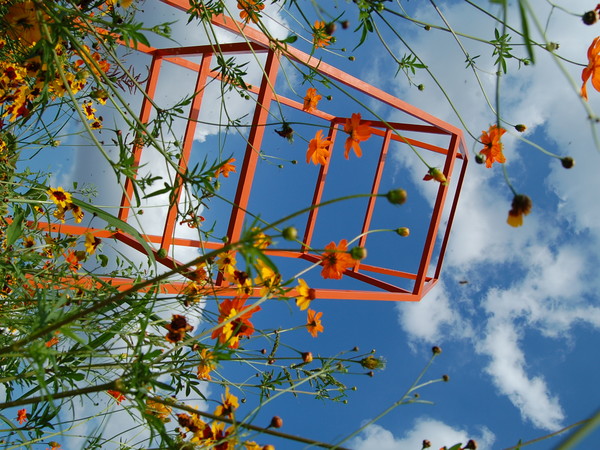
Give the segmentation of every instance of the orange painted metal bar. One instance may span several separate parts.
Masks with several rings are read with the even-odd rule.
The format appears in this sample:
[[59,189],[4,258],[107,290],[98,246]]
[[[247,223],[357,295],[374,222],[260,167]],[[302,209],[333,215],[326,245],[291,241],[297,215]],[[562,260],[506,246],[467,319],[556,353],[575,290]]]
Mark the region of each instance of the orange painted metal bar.
[[[334,147],[337,134],[337,127],[332,124],[331,123],[329,131],[329,139],[332,143],[330,146],[330,156],[324,165],[321,165],[315,186],[312,202],[311,204],[314,205],[321,203],[322,198],[325,185],[325,182],[333,152]],[[310,210],[308,216],[303,239],[303,251],[307,251],[311,244],[318,213],[318,207]]]
[[158,56],[179,56],[183,55],[188,56],[197,56],[206,54],[223,53],[237,53],[242,54],[268,52],[268,48],[253,42],[236,42],[232,43],[228,43],[215,45],[200,45],[179,47],[163,48],[153,50],[151,54]]
[[[365,247],[368,235],[364,234],[369,230],[377,198],[374,196],[378,193],[388,152],[392,130],[388,129],[385,134],[384,140],[381,147],[380,154],[374,176],[371,191],[372,196],[368,200],[368,202],[361,231],[362,236],[360,237],[358,245],[361,247]],[[354,268],[354,272],[358,271],[359,263]]]
[[[434,276],[435,279],[439,278],[447,246],[455,215],[467,168],[468,162],[468,156],[465,154],[455,191],[444,235],[442,242]],[[458,155],[459,147],[459,142],[457,138],[453,136],[453,142],[451,142],[451,147]]]
[[182,154],[179,159],[178,172],[175,177],[175,189],[170,199],[171,203],[168,212],[166,220],[161,244],[161,248],[168,249],[172,243],[178,212],[178,207],[184,181],[182,176],[187,170],[189,161],[201,105],[212,58],[212,54],[204,54],[202,60],[196,82],[193,99],[191,104],[184,135],[182,150]]
[[[146,123],[149,121],[152,105],[149,98],[154,98],[159,76],[162,59],[158,57],[153,57],[149,70],[146,92],[147,96],[144,96],[142,103],[140,115],[140,123]],[[125,191],[122,196],[121,207],[118,214],[118,218],[124,221],[127,221],[131,205],[131,200],[134,188],[132,179],[127,178],[125,182]],[[132,150],[133,158],[133,166],[136,167],[139,165],[143,148],[141,144],[135,143]]]
[[[440,184],[433,210],[429,228],[419,267],[417,279],[415,283],[415,293],[418,297],[422,297],[423,286],[427,272],[432,256],[443,211],[443,207],[449,188],[450,179],[446,184]],[[457,136],[453,136],[451,141],[443,170],[444,175],[452,173],[454,164],[456,160],[454,154],[457,148]],[[451,148],[455,150],[454,152],[450,151]]]
[[[234,205],[230,219],[227,235],[231,242],[237,242],[241,235],[245,213],[247,207],[253,180],[259,155],[259,151],[264,133],[264,127],[260,126],[253,126],[250,129],[245,155],[239,177],[238,185],[234,201]],[[270,103],[273,97],[273,92],[279,67],[279,60],[278,55],[274,52],[270,50],[265,64],[263,76],[252,123],[257,124],[266,123],[268,116]]]

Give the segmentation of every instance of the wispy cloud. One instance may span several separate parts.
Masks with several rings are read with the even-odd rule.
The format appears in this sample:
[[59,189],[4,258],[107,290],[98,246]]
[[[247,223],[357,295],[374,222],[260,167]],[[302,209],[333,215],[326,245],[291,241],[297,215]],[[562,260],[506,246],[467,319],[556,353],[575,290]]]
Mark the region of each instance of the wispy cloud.
[[371,425],[359,436],[351,441],[350,447],[359,450],[382,450],[415,449],[421,448],[424,439],[429,440],[432,448],[439,448],[443,446],[450,446],[461,442],[464,446],[471,438],[476,441],[479,449],[491,449],[496,437],[490,430],[484,427],[480,428],[475,432],[465,430],[458,427],[453,427],[443,422],[426,417],[421,417],[414,422],[407,432],[398,437],[392,432],[378,425]]

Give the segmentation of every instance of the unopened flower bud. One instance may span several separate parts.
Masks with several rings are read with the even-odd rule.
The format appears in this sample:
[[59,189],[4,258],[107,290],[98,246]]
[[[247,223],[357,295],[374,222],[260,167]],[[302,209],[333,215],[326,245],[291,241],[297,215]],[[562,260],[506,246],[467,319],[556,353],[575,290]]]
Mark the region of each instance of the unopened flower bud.
[[348,59],[350,61],[355,61],[356,57],[355,59],[355,56],[349,56]]
[[425,439],[424,441],[423,439],[422,445],[422,449],[430,448],[431,446],[431,442],[429,440]]
[[309,363],[313,361],[313,356],[311,352],[304,352],[300,354],[304,363]]
[[366,374],[370,377],[374,377],[374,373],[375,372],[371,371]]
[[343,29],[348,29],[350,25],[349,21],[347,20],[345,20],[341,22],[341,25]]
[[587,25],[592,25],[598,21],[598,16],[597,11],[593,10],[587,12],[583,14],[582,19],[583,23]]
[[167,255],[167,250],[161,247],[157,253],[158,258],[165,258]]
[[292,241],[297,239],[297,237],[298,233],[296,228],[294,227],[286,227],[282,232],[282,236],[284,239]]
[[367,257],[367,249],[363,247],[357,247],[359,246],[352,248],[350,252],[351,257],[356,260],[361,260]]
[[359,347],[358,346],[354,346],[356,347],[353,347],[352,351],[357,352],[359,351]]
[[360,363],[362,367],[368,369],[372,370],[379,369],[383,369],[385,366],[385,361],[381,358],[377,358],[371,355],[369,355],[361,360]]
[[443,374],[445,375],[442,375],[442,379],[444,382],[448,382],[449,380],[449,376],[447,374]]
[[401,227],[397,229],[396,228],[396,233],[401,236],[404,237],[408,237],[410,234],[410,229],[406,227]]
[[419,84],[417,87],[419,91],[423,91],[425,88],[424,84]]
[[476,450],[477,448],[477,444],[475,440],[471,439],[472,440],[469,440],[464,448],[466,450],[466,449],[471,450]]
[[433,347],[432,348],[432,353],[435,354],[441,354],[442,350],[439,346],[435,346]]
[[273,417],[271,420],[270,427],[275,428],[281,428],[283,425],[283,421],[281,417],[277,416],[273,416]]
[[523,124],[518,124],[514,126],[515,130],[522,133],[523,132],[528,128]]
[[431,30],[431,26],[429,25],[425,25],[424,28],[426,31],[430,31]]
[[441,183],[446,183],[447,179],[443,172],[438,168],[431,168],[429,171],[429,176],[430,176],[435,180]]
[[274,364],[275,363],[275,359],[273,358],[270,359],[266,362],[270,365]]
[[403,189],[393,189],[395,190],[390,190],[386,195],[386,197],[390,203],[400,205],[406,202],[407,198],[407,192]]
[[561,160],[562,166],[567,169],[568,169],[572,168],[575,164],[575,162],[573,158],[571,157],[562,157]]
[[326,24],[324,29],[325,31],[328,35],[332,35],[335,32],[336,28],[336,23],[334,22],[330,22]]

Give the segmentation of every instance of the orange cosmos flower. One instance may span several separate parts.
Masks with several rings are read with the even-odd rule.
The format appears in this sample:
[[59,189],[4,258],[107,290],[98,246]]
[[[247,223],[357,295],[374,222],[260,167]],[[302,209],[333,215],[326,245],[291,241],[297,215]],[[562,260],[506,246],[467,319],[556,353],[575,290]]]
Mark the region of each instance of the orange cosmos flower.
[[322,256],[322,260],[321,264],[323,267],[321,275],[324,279],[341,279],[346,268],[353,267],[356,263],[356,262],[347,251],[347,240],[342,239],[337,247],[333,241],[325,247],[325,252]]
[[591,76],[592,86],[599,92],[600,90],[600,36],[597,36],[592,42],[587,52],[588,62],[588,66],[583,69],[581,77],[583,82],[581,89],[580,94],[585,100],[588,100],[587,89],[586,85]]
[[107,393],[115,399],[118,404],[119,404],[124,400],[126,399],[125,395],[122,393],[118,391],[112,390],[107,390]]
[[324,21],[315,21],[313,29],[313,44],[315,48],[321,48],[327,46],[331,44],[332,36],[329,35],[326,30],[326,25]]
[[220,315],[218,319],[218,323],[222,323],[244,311],[243,314],[236,319],[214,330],[211,337],[214,339],[218,337],[220,343],[226,343],[231,348],[237,349],[239,345],[239,338],[242,336],[249,336],[253,334],[254,328],[250,320],[253,314],[261,309],[260,306],[251,307],[245,306],[246,297],[235,297],[237,298],[224,300],[219,306],[219,311]]
[[18,410],[17,420],[19,424],[22,424],[27,421],[27,410],[25,409],[22,409]]
[[500,128],[496,125],[491,125],[488,132],[482,131],[481,140],[485,147],[479,152],[486,157],[486,167],[488,168],[492,167],[493,162],[504,163],[506,160],[502,152],[503,145],[500,141],[501,137],[507,130]]
[[215,173],[215,178],[217,178],[220,174],[224,174],[222,175],[227,178],[229,177],[229,173],[232,172],[236,173],[236,167],[232,163],[236,161],[236,158],[232,158],[227,161],[221,166],[219,167]]
[[309,142],[309,146],[307,152],[306,160],[307,164],[311,159],[315,165],[320,164],[325,165],[330,154],[329,150],[329,146],[333,143],[331,141],[322,137],[323,132],[322,130],[318,130],[314,138]]
[[59,340],[57,336],[55,336],[45,343],[45,345],[48,349],[49,348],[57,344],[58,344]]
[[258,23],[260,16],[260,12],[266,7],[261,1],[253,0],[237,0],[237,7],[240,11],[239,15],[242,20],[247,24],[250,20],[254,23]]
[[322,96],[317,94],[316,88],[312,87],[307,89],[306,94],[304,98],[303,111],[310,112],[317,108],[318,103],[322,98]]
[[528,215],[531,211],[532,207],[532,203],[531,199],[527,195],[519,194],[514,196],[511,207],[511,209],[508,214],[507,222],[510,226],[517,227],[521,226],[523,223],[523,216]]
[[8,35],[12,38],[21,40],[28,45],[32,45],[41,39],[40,25],[37,18],[35,5],[33,1],[17,2],[9,7],[7,12],[3,18],[3,22],[6,23]]
[[313,309],[308,309],[307,314],[307,322],[306,326],[308,331],[313,337],[317,337],[318,332],[323,332],[324,328],[322,324],[321,319],[323,313],[321,312],[316,313]]
[[359,142],[365,141],[370,138],[373,131],[370,126],[370,122],[361,123],[361,115],[358,113],[353,113],[350,119],[347,119],[343,130],[350,135],[346,140],[345,145],[345,151],[344,156],[348,160],[350,148],[352,148],[358,157],[362,157],[362,151],[360,147]]

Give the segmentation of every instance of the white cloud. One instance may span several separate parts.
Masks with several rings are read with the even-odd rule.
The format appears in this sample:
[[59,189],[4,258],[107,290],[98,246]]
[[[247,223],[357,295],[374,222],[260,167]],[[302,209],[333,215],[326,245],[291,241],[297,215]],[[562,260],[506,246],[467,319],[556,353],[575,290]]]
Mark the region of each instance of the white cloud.
[[481,450],[491,449],[496,437],[489,429],[482,427],[475,433],[451,426],[440,421],[421,416],[401,437],[397,437],[390,431],[376,424],[372,425],[365,429],[363,433],[350,442],[350,447],[359,450],[382,450],[415,449],[421,448],[423,440],[429,440],[432,448],[439,448],[443,446],[451,446],[458,443],[466,444],[469,439],[474,439]]
[[[451,330],[459,325],[460,317],[456,311],[451,307],[449,299],[443,285],[438,285],[429,293],[426,300],[419,303],[407,302],[399,302],[396,306],[398,313],[399,322],[407,333],[415,340],[421,340],[433,344],[439,343],[443,339],[444,335],[452,334]],[[461,332],[464,332],[461,326]]]
[[512,403],[520,410],[523,417],[531,421],[536,427],[548,430],[555,430],[561,427],[565,416],[557,397],[552,395],[542,376],[531,376],[527,374],[525,356],[518,344],[519,333],[510,321],[492,321],[487,327],[487,334],[478,349],[482,353],[491,356],[491,361],[486,370],[501,393],[509,397]]
[[[471,164],[462,192],[443,271],[446,282],[433,291],[419,304],[398,306],[400,323],[412,339],[435,343],[452,335],[444,331],[456,323],[477,329],[483,340],[472,340],[476,351],[490,359],[485,371],[498,391],[509,398],[524,418],[537,427],[550,430],[560,426],[565,416],[558,396],[541,373],[533,373],[527,362],[527,348],[522,340],[527,332],[539,333],[547,339],[573,339],[573,330],[582,322],[600,329],[600,308],[594,305],[599,282],[595,273],[600,247],[600,209],[596,208],[600,179],[596,174],[600,155],[595,148],[585,110],[578,98],[580,67],[566,66],[574,82],[567,80],[547,53],[537,49],[537,64],[516,70],[502,80],[502,115],[509,121],[526,124],[529,128],[525,138],[540,130],[558,154],[573,156],[577,162],[574,169],[565,170],[558,160],[548,158],[547,163],[532,165],[530,157],[536,150],[507,135],[504,140],[508,171],[518,191],[539,179],[538,197],[533,196],[534,207],[522,228],[513,229],[505,224],[512,194],[502,181],[500,166],[490,170]],[[464,68],[464,58],[448,33],[416,31],[409,43],[441,81],[472,132],[477,135],[495,121],[495,115],[486,105],[477,83]],[[584,62],[587,47],[597,32],[583,26],[573,33],[574,22],[581,19],[564,14],[554,14],[548,31],[550,39],[561,44],[560,53],[573,61]],[[426,82],[426,91],[404,90],[402,79],[395,90],[403,99],[451,123],[457,123],[456,117],[432,82]],[[465,3],[457,3],[441,8],[457,31],[467,30],[470,35],[492,37],[493,28]],[[477,61],[481,68],[494,72],[491,49],[462,38],[471,56],[482,54]],[[464,278],[471,280],[466,294],[473,298],[448,301],[456,296],[448,280]],[[484,88],[493,96],[495,77],[479,72]],[[422,7],[419,17],[426,21],[440,21],[428,5]],[[590,107],[600,104],[599,93],[590,90]],[[477,150],[478,146],[467,136],[467,148]],[[586,4],[568,6],[585,10]],[[470,322],[474,314],[479,316],[478,322]],[[535,11],[543,18],[544,10]]]

